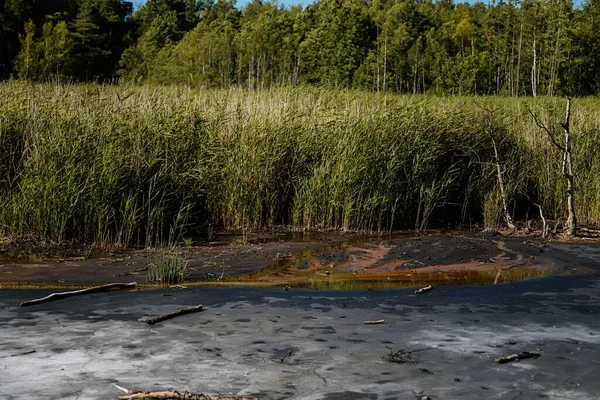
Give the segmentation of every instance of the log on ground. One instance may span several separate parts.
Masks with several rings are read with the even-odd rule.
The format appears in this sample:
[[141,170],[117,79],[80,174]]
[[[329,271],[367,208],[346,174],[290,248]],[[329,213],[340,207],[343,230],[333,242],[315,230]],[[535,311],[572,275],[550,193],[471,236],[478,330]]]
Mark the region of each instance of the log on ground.
[[153,325],[160,322],[179,316],[187,314],[199,312],[203,310],[203,305],[197,305],[199,306],[183,308],[177,311],[159,316],[149,318],[145,321],[150,325]]
[[73,291],[53,293],[45,297],[37,299],[26,301],[20,304],[21,307],[30,306],[52,301],[80,295],[93,293],[104,292],[115,290],[131,289],[137,286],[136,281],[131,283],[113,283],[105,285]]

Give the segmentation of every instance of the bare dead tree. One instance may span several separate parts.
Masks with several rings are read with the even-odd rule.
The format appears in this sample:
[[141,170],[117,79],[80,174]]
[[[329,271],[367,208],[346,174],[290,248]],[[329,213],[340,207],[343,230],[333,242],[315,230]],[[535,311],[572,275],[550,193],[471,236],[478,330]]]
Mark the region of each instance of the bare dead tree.
[[571,236],[575,236],[577,232],[577,218],[575,210],[575,193],[572,153],[572,149],[570,127],[571,101],[569,97],[567,100],[565,122],[561,124],[564,134],[564,145],[560,144],[551,130],[537,119],[536,115],[530,110],[529,111],[538,127],[547,133],[553,145],[562,152],[562,166],[561,171],[567,182],[567,206],[568,216],[566,225],[567,229],[567,235]]
[[522,195],[528,199],[531,203],[539,209],[540,219],[541,217],[542,223],[542,238],[546,237],[548,233],[548,227],[547,222],[543,214],[543,210],[541,205],[532,200],[532,198],[526,193],[521,192],[521,196]]
[[534,205],[538,207],[541,219],[542,219],[542,238],[545,238],[548,232],[548,228],[547,225],[545,217],[544,219],[543,211],[541,205],[537,203],[533,203]]
[[496,130],[494,124],[494,111],[481,104],[477,103],[475,104],[486,113],[488,125],[488,129],[487,132],[491,142],[494,152],[495,164],[497,173],[497,177],[503,208],[503,215],[509,229],[515,229],[514,223],[508,209],[508,204],[503,173],[503,165],[498,146],[498,142],[496,136]]

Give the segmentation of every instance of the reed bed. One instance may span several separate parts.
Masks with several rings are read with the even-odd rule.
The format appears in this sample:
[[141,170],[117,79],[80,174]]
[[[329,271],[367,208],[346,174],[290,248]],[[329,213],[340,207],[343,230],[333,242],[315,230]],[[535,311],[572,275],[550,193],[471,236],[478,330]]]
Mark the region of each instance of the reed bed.
[[[564,98],[529,99],[405,96],[307,88],[284,88],[267,91],[227,90],[195,90],[185,87],[70,85],[33,84],[10,82],[0,84],[0,235],[25,235],[54,240],[76,240],[99,243],[155,245],[191,235],[213,225],[250,230],[282,224],[292,229],[337,229],[382,231],[397,227],[423,229],[433,223],[458,225],[486,219],[486,226],[500,221],[493,153],[481,104],[494,110],[494,128],[498,136],[511,212],[518,218],[536,218],[538,211],[532,204],[540,203],[546,217],[564,218],[566,205],[565,184],[560,172],[561,157],[528,113],[530,109],[560,134],[560,123],[564,118]],[[597,99],[575,99],[573,105],[572,126],[577,187],[576,207],[582,223],[600,223],[600,109]]]

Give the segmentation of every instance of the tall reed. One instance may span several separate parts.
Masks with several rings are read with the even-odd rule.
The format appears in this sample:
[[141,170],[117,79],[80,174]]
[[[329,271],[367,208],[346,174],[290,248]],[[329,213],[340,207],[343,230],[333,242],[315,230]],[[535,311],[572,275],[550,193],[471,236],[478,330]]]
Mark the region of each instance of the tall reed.
[[[0,235],[30,235],[57,240],[72,239],[121,245],[165,243],[208,224],[247,229],[283,224],[295,229],[341,229],[386,230],[394,227],[425,228],[431,223],[459,224],[469,220],[481,220],[490,209],[497,187],[493,155],[484,115],[471,98],[380,95],[348,91],[329,91],[312,88],[286,88],[260,92],[240,90],[194,90],[184,87],[143,87],[80,85],[35,85],[15,82],[0,84]],[[537,201],[548,216],[561,217],[565,212],[565,185],[560,174],[560,156],[530,118],[530,109],[558,130],[565,103],[560,99],[511,99],[491,97],[476,100],[493,109],[511,212],[521,214]],[[600,109],[596,99],[579,99],[573,102],[573,134],[577,189],[577,212],[585,223],[600,223],[600,158],[597,154],[600,137]]]

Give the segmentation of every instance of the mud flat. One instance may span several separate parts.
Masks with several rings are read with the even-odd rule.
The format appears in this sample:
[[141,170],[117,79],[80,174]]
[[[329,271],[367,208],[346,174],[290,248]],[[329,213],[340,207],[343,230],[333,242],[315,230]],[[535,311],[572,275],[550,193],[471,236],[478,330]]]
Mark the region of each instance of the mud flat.
[[[248,259],[265,259],[266,268],[259,262],[225,278],[228,288],[194,287],[90,294],[24,308],[18,307],[22,301],[51,294],[56,289],[8,289],[5,282],[0,291],[0,399],[109,399],[121,394],[112,384],[134,390],[176,390],[225,395],[231,393],[268,399],[422,399],[542,398],[557,399],[598,399],[600,387],[600,245],[592,242],[562,243],[519,238],[449,237],[445,235],[430,235],[419,239],[400,237],[357,242],[329,241],[296,244],[311,247],[276,260],[266,254],[280,253],[286,242],[230,244],[210,248],[221,256],[234,249]],[[492,268],[493,273],[534,269],[544,274],[524,280],[499,280],[496,285],[478,281],[468,284],[435,285],[431,291],[417,296],[414,288],[377,286],[371,281],[365,290],[310,290],[299,286],[284,290],[278,286],[290,274],[294,279],[312,274],[326,281],[345,274],[376,274],[399,274],[450,269],[460,270],[467,263],[472,270]],[[203,312],[178,317],[150,327],[145,319],[203,303]],[[495,358],[525,351],[539,352],[541,357],[503,364],[494,363]],[[101,275],[107,280],[122,280],[136,276],[114,276],[114,268]],[[256,247],[269,250],[258,257],[239,251]],[[213,266],[202,267],[202,257],[196,255],[199,267],[193,273],[207,274]],[[241,277],[251,278],[254,287],[241,287]],[[66,264],[51,262],[42,272]],[[364,322],[384,320],[376,325]]]
[[[255,395],[265,399],[410,399],[421,393],[433,399],[503,398],[597,399],[600,392],[600,307],[599,303],[600,281],[596,276],[555,276],[489,286],[443,286],[423,295],[415,295],[411,289],[389,289],[370,291],[314,291],[303,289],[228,288],[220,289],[204,288],[96,294],[25,308],[17,307],[22,300],[50,293],[46,290],[0,290],[0,398],[7,399],[109,399],[120,394],[112,385],[144,390],[174,389],[217,394]],[[198,303],[204,304],[205,311],[149,327],[143,319]],[[540,357],[498,366],[493,359],[520,351],[539,351]],[[385,361],[385,357],[402,349],[412,353],[413,363],[398,364]],[[384,324],[366,325],[364,321],[382,319]]]

